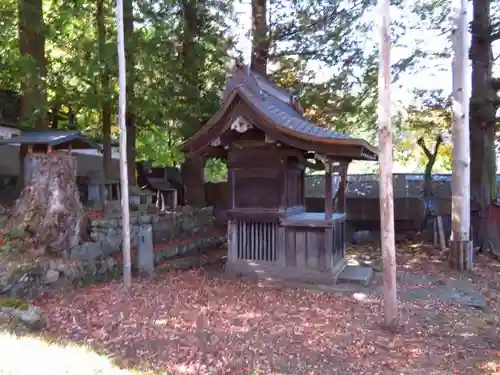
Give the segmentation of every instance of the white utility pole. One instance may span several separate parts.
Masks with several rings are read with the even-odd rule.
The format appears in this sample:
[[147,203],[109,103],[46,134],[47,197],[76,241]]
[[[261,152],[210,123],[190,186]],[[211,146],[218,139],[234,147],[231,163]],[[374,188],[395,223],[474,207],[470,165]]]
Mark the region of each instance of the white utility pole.
[[394,214],[393,187],[393,178],[392,174],[393,162],[392,152],[393,152],[391,121],[391,68],[390,51],[391,47],[390,32],[390,0],[378,0],[380,13],[379,20],[379,66],[378,85],[379,99],[378,114],[380,150],[379,154],[380,176],[380,186],[379,190],[380,202],[381,230],[381,246],[383,262],[384,306],[384,316],[385,324],[391,328],[396,328],[398,321],[396,283],[396,266],[395,243]]
[[453,24],[452,37],[452,48],[453,52],[452,69],[452,140],[453,144],[452,157],[452,237],[449,256],[450,266],[460,270],[473,270],[473,248],[470,236],[470,169],[469,102],[467,92],[468,45],[467,40],[468,30],[467,7],[467,0],[452,0],[451,15]]
[[118,55],[119,77],[119,107],[118,118],[120,133],[119,141],[120,151],[120,173],[121,195],[122,221],[122,243],[124,284],[127,288],[131,286],[131,251],[130,228],[129,196],[128,175],[127,161],[126,134],[126,70],[125,51],[124,30],[123,7],[123,0],[117,0],[116,11],[118,35]]

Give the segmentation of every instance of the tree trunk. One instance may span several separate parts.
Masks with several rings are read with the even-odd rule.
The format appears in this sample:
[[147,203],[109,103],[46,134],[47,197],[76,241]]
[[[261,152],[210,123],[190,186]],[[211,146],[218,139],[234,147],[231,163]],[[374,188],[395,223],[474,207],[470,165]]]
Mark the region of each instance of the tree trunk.
[[206,201],[204,183],[204,160],[200,157],[185,158],[186,159],[182,167],[182,179],[184,187],[184,195],[183,193],[184,203],[193,207],[201,208],[206,206]]
[[378,83],[380,105],[378,114],[380,147],[379,159],[380,167],[380,204],[381,226],[381,242],[383,263],[384,301],[384,312],[385,324],[390,328],[395,328],[398,323],[396,284],[396,268],[395,245],[392,168],[393,164],[392,155],[391,104],[390,85],[391,81],[390,74],[390,5],[389,0],[380,0],[379,5],[381,13],[379,28],[379,47],[380,61]]
[[442,137],[440,134],[436,139],[434,149],[432,153],[426,146],[424,139],[420,138],[417,142],[424,152],[428,160],[425,167],[424,174],[424,184],[423,195],[425,200],[431,199],[433,197],[432,182],[432,170],[435,164],[440,146],[443,141]]
[[[205,0],[182,0],[181,2],[184,25],[182,44],[182,55],[184,70],[184,82],[186,89],[187,102],[190,107],[195,108],[197,101],[200,101],[203,83],[200,77],[201,67],[200,62],[199,51],[196,40],[200,37],[205,27]],[[184,187],[182,196],[184,204],[190,205],[194,207],[202,207],[206,205],[204,186],[204,161],[200,158],[187,158],[182,166],[182,179]],[[206,122],[201,113],[194,111],[186,117],[182,132],[185,137],[188,137],[197,131]]]
[[131,186],[136,186],[136,179],[136,117],[134,111],[135,60],[134,55],[136,46],[133,25],[134,20],[133,11],[133,0],[124,0],[123,3],[124,28],[125,44],[125,50],[127,65],[127,107],[126,120],[127,142],[128,181]]
[[98,35],[99,58],[101,67],[100,77],[101,81],[100,93],[101,113],[102,128],[103,148],[103,169],[105,178],[110,180],[111,176],[111,121],[112,111],[110,97],[110,71],[106,56],[106,37],[107,39],[105,16],[104,0],[97,0],[96,19]]
[[267,74],[267,67],[269,52],[269,43],[267,21],[267,0],[251,0],[252,8],[252,41],[251,64],[251,69],[256,72],[264,76]]
[[470,55],[472,62],[472,89],[470,103],[470,139],[471,161],[470,175],[471,189],[471,207],[473,215],[473,226],[476,237],[477,245],[499,247],[500,244],[489,244],[493,237],[489,231],[487,223],[487,216],[488,208],[493,198],[494,186],[496,182],[496,166],[494,142],[495,138],[495,114],[493,98],[495,94],[492,87],[492,54],[490,34],[491,30],[490,15],[490,0],[473,0],[473,17],[471,30],[472,38]]
[[60,108],[61,106],[58,99],[57,98],[53,100],[52,106],[50,120],[50,124],[52,129],[58,129],[59,118]]
[[22,230],[26,237],[22,242],[23,247],[18,250],[30,251],[40,249],[59,256],[68,256],[67,252],[73,247],[79,244],[87,229],[86,213],[81,205],[78,188],[76,184],[76,158],[69,153],[65,152],[55,152],[48,154],[35,154],[26,156],[27,170],[27,183],[6,223],[5,228],[10,231],[14,229]]
[[123,262],[124,284],[127,289],[131,286],[131,249],[130,226],[129,189],[129,170],[127,167],[127,132],[126,119],[127,97],[127,90],[126,83],[127,79],[126,68],[124,12],[124,0],[117,0],[116,9],[118,40],[118,57],[119,79],[119,112],[118,119],[120,131],[120,180],[121,194],[122,224],[122,244]]
[[29,71],[25,75],[21,82],[21,89],[22,93],[21,104],[21,122],[25,125],[33,126],[38,129],[48,129],[48,120],[46,104],[45,79],[47,74],[45,52],[45,30],[43,17],[42,0],[18,0],[19,24],[19,32],[20,54],[31,62]]
[[452,172],[452,238],[450,246],[449,261],[451,267],[461,270],[473,270],[473,251],[470,239],[470,169],[469,128],[467,122],[469,118],[467,98],[466,94],[467,44],[466,38],[468,25],[467,16],[467,0],[455,0],[452,5],[451,13],[454,26],[452,33],[453,59],[452,65],[453,81],[452,104],[452,116],[453,124],[452,133],[453,139]]

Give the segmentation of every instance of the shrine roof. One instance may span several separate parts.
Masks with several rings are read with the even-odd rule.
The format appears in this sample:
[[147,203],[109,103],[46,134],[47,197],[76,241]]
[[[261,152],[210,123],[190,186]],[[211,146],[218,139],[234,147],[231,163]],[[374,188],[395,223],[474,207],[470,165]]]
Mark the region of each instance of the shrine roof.
[[47,145],[57,149],[58,148],[62,149],[71,146],[72,149],[100,149],[100,146],[91,140],[87,139],[77,132],[71,131],[42,131],[38,132],[27,132],[22,135],[0,140],[0,145],[10,145],[14,144],[23,145]]
[[[222,105],[218,112],[209,120],[207,124],[183,144],[184,151],[191,152],[207,145],[213,137],[222,132],[228,124],[220,124],[227,111],[235,111],[236,102],[243,102],[249,109],[243,117],[251,117],[255,126],[262,129],[266,134],[273,133],[272,138],[290,146],[309,151],[314,151],[337,156],[343,156],[353,159],[377,160],[378,150],[363,139],[354,138],[346,134],[315,124],[306,117],[298,97],[292,93],[280,88],[267,78],[252,71],[247,67],[242,65],[236,65],[227,81],[225,90],[222,96]],[[229,117],[233,118],[238,116],[234,113]]]

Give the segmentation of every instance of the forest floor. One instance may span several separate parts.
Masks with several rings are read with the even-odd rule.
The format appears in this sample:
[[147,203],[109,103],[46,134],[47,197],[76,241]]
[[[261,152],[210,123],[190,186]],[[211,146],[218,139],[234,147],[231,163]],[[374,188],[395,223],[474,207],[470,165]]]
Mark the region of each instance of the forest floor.
[[[447,269],[444,255],[430,246],[406,243],[398,245],[398,267],[405,277],[398,277],[399,304],[401,325],[394,333],[383,328],[383,306],[379,275],[366,293],[338,292],[324,292],[308,288],[294,288],[242,280],[227,280],[213,276],[202,270],[171,270],[157,275],[153,281],[134,279],[132,289],[126,293],[118,282],[108,282],[36,301],[46,312],[47,326],[38,336],[16,336],[6,333],[0,335],[0,351],[10,354],[12,346],[31,354],[9,355],[9,360],[0,360],[0,374],[26,375],[31,374],[131,374],[130,367],[138,374],[424,374],[500,374],[500,263],[479,255],[474,274],[464,275]],[[461,280],[468,283],[485,299],[486,307],[475,308],[441,298],[436,294],[419,295],[411,291],[455,283]],[[367,246],[360,246],[349,251],[349,259],[379,264],[379,249]],[[32,352],[44,366],[23,371],[35,362]]]

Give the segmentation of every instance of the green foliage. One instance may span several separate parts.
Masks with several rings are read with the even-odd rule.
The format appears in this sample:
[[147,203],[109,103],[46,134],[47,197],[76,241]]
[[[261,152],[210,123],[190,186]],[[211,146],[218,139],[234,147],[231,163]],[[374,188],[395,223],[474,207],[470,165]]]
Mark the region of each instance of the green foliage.
[[[223,88],[234,40],[229,24],[233,15],[232,1],[214,0],[164,1],[134,0],[134,33],[133,37],[135,77],[133,101],[126,104],[134,109],[137,120],[137,157],[141,160],[151,160],[156,167],[178,165],[184,159],[178,147],[184,139],[202,126],[219,108],[219,91]],[[373,19],[376,1],[372,0],[322,2],[282,0],[270,2],[270,61],[273,76],[282,87],[298,90],[307,115],[315,122],[367,139],[373,143],[377,143],[377,48]],[[77,129],[96,140],[102,137],[100,113],[104,102],[110,102],[114,114],[117,106],[117,65],[116,24],[113,3],[104,1],[104,16],[106,33],[104,48],[99,48],[96,13],[98,2],[85,0],[67,2],[44,0],[44,13],[47,65],[46,83],[49,109],[60,114],[58,126],[65,129],[68,125],[68,111],[75,112]],[[392,1],[391,5],[394,12],[393,44],[406,52],[393,64],[393,77],[396,82],[403,73],[416,72],[425,67],[434,66],[438,75],[449,52],[447,46],[433,51],[422,37],[408,43],[408,31],[439,34],[448,31],[449,0],[419,0],[415,2]],[[415,141],[422,136],[430,146],[437,132],[447,132],[450,126],[446,108],[440,94],[441,107],[422,99],[432,97],[432,92],[416,92],[414,104],[394,114],[396,137],[395,157],[409,163],[422,154]],[[18,9],[16,0],[3,0],[0,22],[0,89],[19,90],[22,79],[33,69],[33,62],[20,58],[17,23]],[[217,181],[225,175],[224,164],[210,161],[207,165],[207,179]],[[436,170],[450,168],[451,147],[446,144],[440,151]],[[108,90],[101,90],[101,75],[104,70],[110,72],[110,86]],[[118,136],[116,116],[112,116],[112,137],[116,140]],[[420,165],[426,161],[421,156],[416,163]],[[189,28],[189,16],[196,26]]]
[[20,310],[24,311],[28,310],[29,306],[21,300],[13,298],[0,298],[0,308],[8,308]]
[[395,125],[396,125],[395,154],[399,161],[406,164],[413,163],[418,165],[418,167],[424,167],[428,160],[425,154],[417,143],[418,138],[423,139],[429,150],[433,150],[437,136],[441,134],[445,136],[445,143],[440,146],[436,160],[434,171],[451,171],[451,166],[452,146],[450,141],[451,123],[451,113],[449,101],[443,98],[440,92],[432,92],[425,95],[420,93],[424,105],[420,107],[415,106],[411,106],[400,112],[396,118]]
[[[227,32],[227,23],[231,14],[231,1],[220,1],[206,2],[207,11],[204,15],[204,26],[194,41],[192,52],[197,64],[184,64],[182,44],[186,38],[182,7],[186,2],[171,1],[162,3],[140,0],[135,3],[134,61],[136,68],[136,76],[134,101],[127,104],[136,110],[138,129],[137,151],[140,159],[151,159],[157,166],[178,164],[182,159],[177,147],[185,135],[193,132],[216,111],[219,104],[218,92],[224,84],[230,36]],[[46,79],[48,107],[59,112],[58,128],[68,127],[67,115],[70,109],[76,116],[77,129],[95,139],[101,138],[100,111],[104,100],[109,100],[115,113],[117,104],[117,64],[116,25],[113,3],[104,2],[104,16],[106,27],[106,42],[104,48],[99,51],[96,19],[97,3],[86,0],[67,2],[43,0],[48,73]],[[31,61],[20,59],[17,22],[17,2],[12,0],[2,2],[2,15],[0,23],[4,32],[0,36],[0,88],[19,91],[21,81],[32,67]],[[110,91],[102,92],[100,78],[104,67],[110,72]],[[117,118],[113,115],[112,134],[114,139],[118,137]],[[197,66],[199,71],[195,81],[190,80]],[[203,4],[202,0],[193,0],[190,5]]]
[[225,162],[219,159],[212,158],[207,161],[205,167],[205,182],[220,182],[227,181],[227,166]]
[[3,230],[1,234],[2,238],[1,239],[0,251],[0,255],[4,255],[12,253],[16,251],[16,243],[24,240],[28,237],[28,233],[22,228],[15,228],[11,230]]

